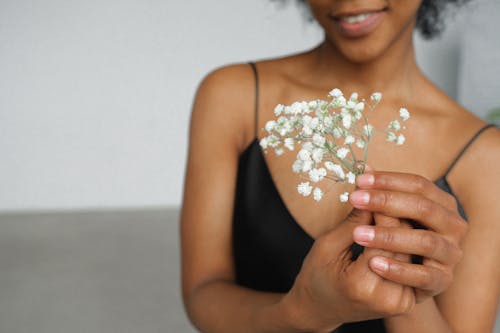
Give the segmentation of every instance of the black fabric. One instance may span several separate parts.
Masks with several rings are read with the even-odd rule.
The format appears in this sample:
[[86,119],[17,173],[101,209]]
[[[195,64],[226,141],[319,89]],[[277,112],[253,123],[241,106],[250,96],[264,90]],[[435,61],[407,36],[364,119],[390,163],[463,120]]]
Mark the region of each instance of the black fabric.
[[[233,252],[237,283],[242,286],[261,291],[286,293],[290,290],[305,258],[315,240],[307,234],[293,218],[284,203],[273,181],[264,158],[262,151],[256,138],[241,155],[239,159],[235,197],[233,224]],[[344,324],[333,332],[338,333],[382,333],[386,332],[383,319]],[[443,177],[436,180],[435,184],[448,193],[454,195],[446,179],[448,173],[469,146],[477,137],[483,131],[490,126],[486,126],[477,133],[464,148]],[[256,67],[252,63],[252,68],[256,76],[255,107],[257,127],[258,99],[258,80]],[[462,206],[458,203],[459,211],[463,218],[467,219]]]

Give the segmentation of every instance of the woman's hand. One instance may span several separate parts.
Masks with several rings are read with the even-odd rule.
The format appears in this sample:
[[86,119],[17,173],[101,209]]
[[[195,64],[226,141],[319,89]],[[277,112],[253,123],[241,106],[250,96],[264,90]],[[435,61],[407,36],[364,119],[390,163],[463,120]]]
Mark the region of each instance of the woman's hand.
[[330,331],[343,323],[385,317],[403,313],[410,311],[415,303],[413,288],[384,279],[370,270],[368,264],[373,257],[390,254],[378,249],[367,249],[353,262],[351,248],[353,241],[353,230],[360,225],[367,226],[373,222],[373,213],[354,209],[345,221],[333,230],[318,238],[306,258],[291,290],[281,301],[287,311],[298,323],[298,328],[308,331]]
[[383,256],[374,256],[369,263],[370,268],[382,277],[396,283],[415,288],[416,302],[421,302],[429,297],[439,294],[449,287],[453,279],[453,268],[462,258],[461,242],[466,234],[467,224],[458,214],[456,200],[449,194],[441,190],[430,181],[420,176],[408,174],[387,172],[374,172],[359,176],[357,181],[358,191],[352,193],[350,200],[356,209],[364,210],[384,215],[388,217],[414,220],[428,229],[399,228],[380,226],[359,226],[354,231],[354,240],[359,244],[369,248],[381,249],[394,253],[419,255],[423,257],[423,264],[414,264]]

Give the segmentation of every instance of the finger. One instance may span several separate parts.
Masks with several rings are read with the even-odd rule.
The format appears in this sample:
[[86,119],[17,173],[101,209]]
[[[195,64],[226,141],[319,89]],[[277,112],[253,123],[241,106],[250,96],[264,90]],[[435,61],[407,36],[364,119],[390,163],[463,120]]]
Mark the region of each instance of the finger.
[[370,225],[373,219],[371,212],[354,209],[349,215],[343,223],[319,237],[315,241],[314,249],[323,253],[320,257],[324,257],[326,261],[331,260],[338,256],[339,256],[351,259],[350,254],[351,245],[353,244],[353,236],[352,236],[354,228],[361,225]]
[[357,186],[362,189],[375,189],[396,191],[419,194],[430,199],[451,210],[457,210],[457,203],[455,198],[448,193],[440,189],[432,182],[421,176],[413,174],[390,172],[373,172],[363,174],[357,177],[356,182]]
[[387,227],[371,226],[357,226],[353,232],[353,240],[360,245],[367,247],[381,249],[391,252],[418,255],[428,258],[447,265],[453,265],[459,262],[462,257],[462,252],[460,248],[450,241],[441,235],[429,230]]
[[370,268],[377,274],[386,279],[400,284],[427,291],[433,296],[448,288],[452,281],[452,273],[432,267],[401,262],[393,259],[380,256],[378,256],[371,259],[369,263]]
[[433,201],[427,198],[417,194],[400,192],[375,190],[356,190],[349,197],[350,202],[355,208],[368,210],[374,212],[398,218],[406,218],[415,220],[427,227],[435,231],[444,235],[449,235],[455,239],[460,240],[465,233],[466,223],[459,217],[457,213],[447,209]]

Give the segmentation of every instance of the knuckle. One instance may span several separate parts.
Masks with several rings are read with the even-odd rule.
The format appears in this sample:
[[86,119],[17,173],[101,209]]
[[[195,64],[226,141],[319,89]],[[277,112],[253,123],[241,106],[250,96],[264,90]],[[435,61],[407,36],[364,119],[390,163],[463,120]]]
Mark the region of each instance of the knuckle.
[[433,203],[429,200],[424,198],[420,199],[419,199],[417,203],[417,212],[419,215],[420,216],[427,217],[431,215],[433,213],[434,207]]
[[435,280],[432,274],[428,271],[424,271],[420,274],[419,281],[419,285],[422,289],[426,289],[427,290],[432,289],[433,284]]
[[415,175],[414,182],[417,194],[418,193],[425,193],[428,187],[428,180],[425,178],[421,176],[417,175]]
[[432,233],[427,231],[423,231],[420,235],[420,244],[424,252],[429,254],[433,254],[438,248],[441,244],[441,239],[436,236],[436,235]]

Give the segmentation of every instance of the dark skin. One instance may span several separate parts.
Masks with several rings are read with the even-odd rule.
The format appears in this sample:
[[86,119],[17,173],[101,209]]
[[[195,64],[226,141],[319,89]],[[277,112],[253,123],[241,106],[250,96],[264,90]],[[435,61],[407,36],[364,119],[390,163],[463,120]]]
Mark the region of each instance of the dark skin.
[[[358,179],[356,192],[351,195],[350,204],[340,204],[337,196],[349,188],[335,185],[317,205],[300,196],[296,190],[297,178],[291,171],[294,154],[279,156],[267,154],[265,158],[276,186],[287,207],[298,223],[315,241],[291,290],[285,294],[257,292],[235,285],[231,248],[232,209],[238,157],[254,139],[254,78],[248,65],[232,65],[211,73],[201,84],[194,103],[182,217],[183,296],[188,314],[195,325],[203,332],[278,332],[329,331],[348,321],[384,318],[388,332],[490,332],[493,326],[500,287],[500,275],[496,255],[500,250],[500,208],[496,201],[500,184],[499,165],[500,133],[494,129],[488,130],[474,143],[447,178],[469,217],[468,225],[458,215],[454,198],[437,188],[432,181],[441,176],[467,141],[484,123],[450,99],[424,76],[415,62],[412,35],[419,1],[349,1],[318,0],[310,2],[314,15],[325,31],[325,41],[315,49],[304,53],[257,63],[260,81],[259,128],[274,117],[272,111],[276,104],[323,98],[334,87],[368,96],[375,91],[383,91],[383,101],[370,116],[370,122],[377,128],[384,128],[402,105],[412,112],[406,131],[407,142],[401,148],[385,144],[383,137],[376,137],[370,148],[369,163],[376,168]],[[384,9],[384,20],[375,30],[362,37],[348,38],[336,29],[335,16],[349,11]],[[365,252],[355,261],[350,260],[350,244],[354,241],[366,246]],[[411,218],[425,226],[427,230],[414,230],[404,222]],[[418,254],[424,257],[423,265],[410,264],[409,254]],[[369,230],[373,231],[373,240],[365,238]]]

